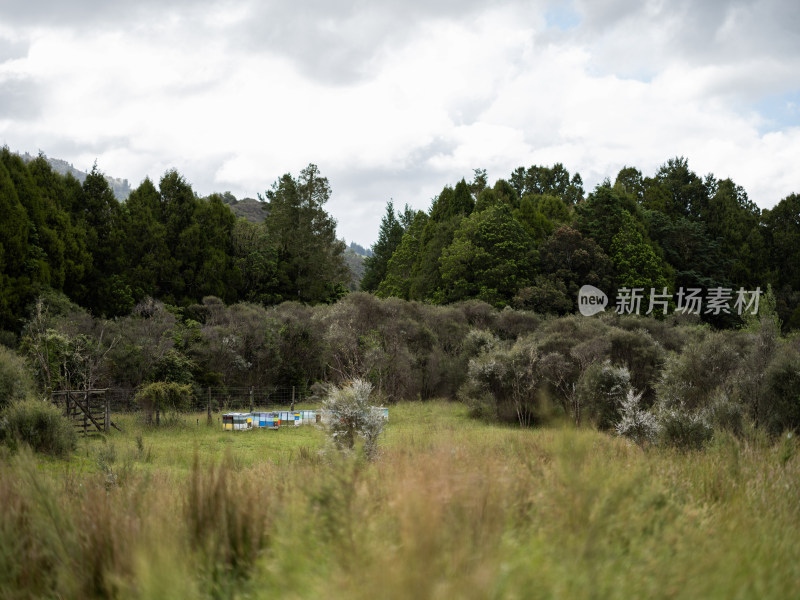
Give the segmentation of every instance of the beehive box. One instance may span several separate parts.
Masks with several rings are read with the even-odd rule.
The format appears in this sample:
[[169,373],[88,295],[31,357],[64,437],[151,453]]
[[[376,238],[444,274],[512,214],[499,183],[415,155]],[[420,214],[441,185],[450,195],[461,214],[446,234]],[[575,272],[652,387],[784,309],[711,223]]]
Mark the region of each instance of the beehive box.
[[223,430],[244,430],[252,428],[252,416],[248,413],[228,413],[223,415]]
[[254,428],[277,428],[279,425],[279,416],[273,412],[259,412],[261,411],[251,413]]

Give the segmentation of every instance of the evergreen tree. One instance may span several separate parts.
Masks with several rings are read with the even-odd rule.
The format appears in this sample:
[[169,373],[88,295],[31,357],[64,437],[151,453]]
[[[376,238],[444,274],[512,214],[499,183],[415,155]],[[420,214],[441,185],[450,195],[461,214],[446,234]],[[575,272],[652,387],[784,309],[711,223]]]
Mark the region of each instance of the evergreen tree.
[[206,296],[217,296],[229,304],[238,301],[238,291],[241,285],[241,274],[233,258],[232,236],[236,218],[233,213],[222,200],[221,196],[215,194],[198,203],[193,224],[184,234],[183,239],[184,243],[192,243],[199,249],[193,266],[195,275],[193,284],[189,290],[192,298],[198,300]]
[[22,310],[32,297],[31,281],[28,272],[29,236],[30,225],[25,209],[19,201],[13,182],[7,168],[0,161],[0,236],[0,330],[20,331]]
[[441,288],[436,296],[441,300],[448,302],[477,298],[500,307],[505,306],[520,288],[529,285],[535,272],[536,257],[532,239],[522,225],[513,218],[510,208],[502,204],[465,218],[456,232],[452,243],[441,253]]
[[661,166],[654,180],[666,189],[670,202],[663,208],[671,217],[686,216],[696,217],[703,213],[708,204],[708,189],[702,179],[689,169],[687,160],[683,156],[668,160],[666,164]]
[[[170,292],[169,278],[173,273],[164,273],[165,268],[172,262],[172,253],[167,241],[166,225],[162,222],[161,197],[153,182],[147,177],[129,196],[124,207],[126,213],[125,224],[125,245],[127,269],[126,278],[132,288],[135,300],[140,301],[146,297],[163,298]],[[162,287],[165,282],[169,287]]]
[[621,225],[618,231],[611,241],[610,252],[611,259],[616,269],[618,286],[632,288],[643,288],[647,293],[652,287],[660,293],[670,283],[665,275],[666,271],[665,266],[656,254],[651,245],[645,240],[632,216],[628,212],[623,212]]
[[792,194],[782,199],[774,208],[764,211],[762,219],[769,242],[769,264],[776,269],[779,286],[789,286],[795,290],[800,290],[800,194]]
[[122,276],[124,265],[124,234],[123,215],[119,205],[105,177],[95,165],[82,184],[83,194],[76,208],[79,215],[79,222],[86,232],[87,249],[92,257],[92,264],[85,278],[85,294],[77,302],[97,315],[115,316],[128,313],[133,306],[134,301],[131,289]]
[[758,281],[766,267],[764,240],[759,227],[760,210],[748,197],[744,189],[728,179],[716,182],[714,192],[698,215],[698,219],[704,223],[710,235],[719,245],[721,254],[729,259],[722,277],[737,286],[765,285],[763,281]]
[[611,255],[610,249],[613,237],[625,226],[632,222],[637,229],[643,233],[644,229],[641,223],[635,219],[628,221],[626,217],[638,213],[638,207],[632,198],[609,186],[599,185],[586,200],[575,207],[576,221],[576,226],[583,236],[593,239],[603,250],[606,254]]
[[232,235],[233,255],[241,280],[240,299],[265,304],[273,304],[278,302],[277,262],[278,258],[277,249],[270,243],[266,223],[253,223],[239,218],[234,225]]
[[165,240],[170,252],[160,269],[158,286],[161,291],[163,301],[172,304],[184,304],[191,303],[197,291],[195,268],[198,250],[196,246],[198,236],[185,233],[193,225],[199,200],[195,195],[189,183],[174,169],[166,172],[159,182],[160,206],[160,219],[164,226]]
[[392,201],[388,201],[386,209],[386,213],[382,219],[377,242],[371,247],[373,255],[365,259],[364,264],[365,269],[361,284],[361,290],[369,292],[375,292],[385,277],[388,263],[402,239],[404,231],[403,227],[395,214]]
[[313,303],[331,301],[343,293],[348,276],[346,264],[343,258],[345,244],[337,239],[335,231],[336,223],[323,208],[330,197],[331,191],[327,178],[321,177],[316,165],[311,164],[300,173],[296,181],[289,173],[282,176],[266,194],[269,204],[269,215],[266,220],[270,241],[277,250],[278,260],[278,293],[281,300],[296,300]]
[[393,254],[387,265],[386,274],[377,291],[379,297],[395,296],[407,300],[411,298],[411,286],[416,267],[419,261],[424,231],[428,220],[427,214],[418,210],[410,227],[404,233],[400,244]]
[[614,288],[613,265],[610,259],[593,240],[582,236],[577,230],[564,226],[554,232],[539,248],[541,270],[544,277],[551,282],[553,289],[563,289],[569,302],[569,308],[562,312],[574,312],[577,308],[577,297],[579,289],[584,285],[592,285],[608,293],[612,292]]

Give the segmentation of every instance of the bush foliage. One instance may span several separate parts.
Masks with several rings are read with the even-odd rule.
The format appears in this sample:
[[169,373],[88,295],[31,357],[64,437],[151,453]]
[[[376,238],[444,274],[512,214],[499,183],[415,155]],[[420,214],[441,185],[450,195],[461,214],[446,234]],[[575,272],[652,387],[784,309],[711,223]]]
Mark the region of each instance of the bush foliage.
[[0,344],[0,410],[13,402],[27,398],[34,390],[34,383],[29,371],[22,358],[4,346]]
[[77,436],[72,425],[63,415],[57,407],[46,401],[30,399],[13,401],[2,413],[0,425],[0,433],[10,445],[15,446],[21,443],[29,445],[33,450],[54,456],[64,458],[69,457],[77,445]]

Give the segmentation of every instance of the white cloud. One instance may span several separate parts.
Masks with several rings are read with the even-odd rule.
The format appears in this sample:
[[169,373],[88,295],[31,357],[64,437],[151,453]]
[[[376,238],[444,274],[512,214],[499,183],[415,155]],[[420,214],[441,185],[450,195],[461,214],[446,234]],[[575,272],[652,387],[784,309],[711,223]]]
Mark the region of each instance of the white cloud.
[[443,186],[471,176],[473,168],[487,168],[490,179],[508,176],[516,166],[562,162],[571,172],[580,171],[588,188],[627,165],[651,174],[671,156],[686,155],[695,172],[733,178],[764,208],[800,187],[795,161],[800,152],[800,128],[791,123],[765,130],[775,119],[755,107],[762,98],[796,92],[800,54],[795,13],[771,1],[713,4],[615,1],[539,6],[509,1],[493,3],[386,3],[379,6],[347,2],[307,3],[306,13],[294,4],[231,2],[171,3],[154,20],[148,3],[121,4],[112,10],[101,3],[76,5],[75,22],[22,8],[0,9],[0,42],[0,104],[0,141],[19,151],[42,151],[88,169],[96,158],[101,169],[136,184],[147,175],[157,180],[167,168],[177,168],[200,194],[228,190],[240,196],[260,193],[282,174],[315,162],[331,181],[334,194],[329,209],[339,221],[339,235],[368,245],[375,239],[387,199],[423,210]]

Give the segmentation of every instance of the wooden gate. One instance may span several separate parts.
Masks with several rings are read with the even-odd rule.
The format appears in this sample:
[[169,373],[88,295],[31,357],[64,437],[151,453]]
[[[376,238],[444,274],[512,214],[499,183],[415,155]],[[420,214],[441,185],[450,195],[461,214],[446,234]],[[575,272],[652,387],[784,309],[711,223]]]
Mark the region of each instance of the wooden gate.
[[84,435],[89,435],[108,431],[110,426],[120,429],[110,419],[109,400],[106,396],[106,389],[91,389],[89,390],[63,390],[52,393],[52,401],[64,410],[66,416],[72,423],[74,428]]

